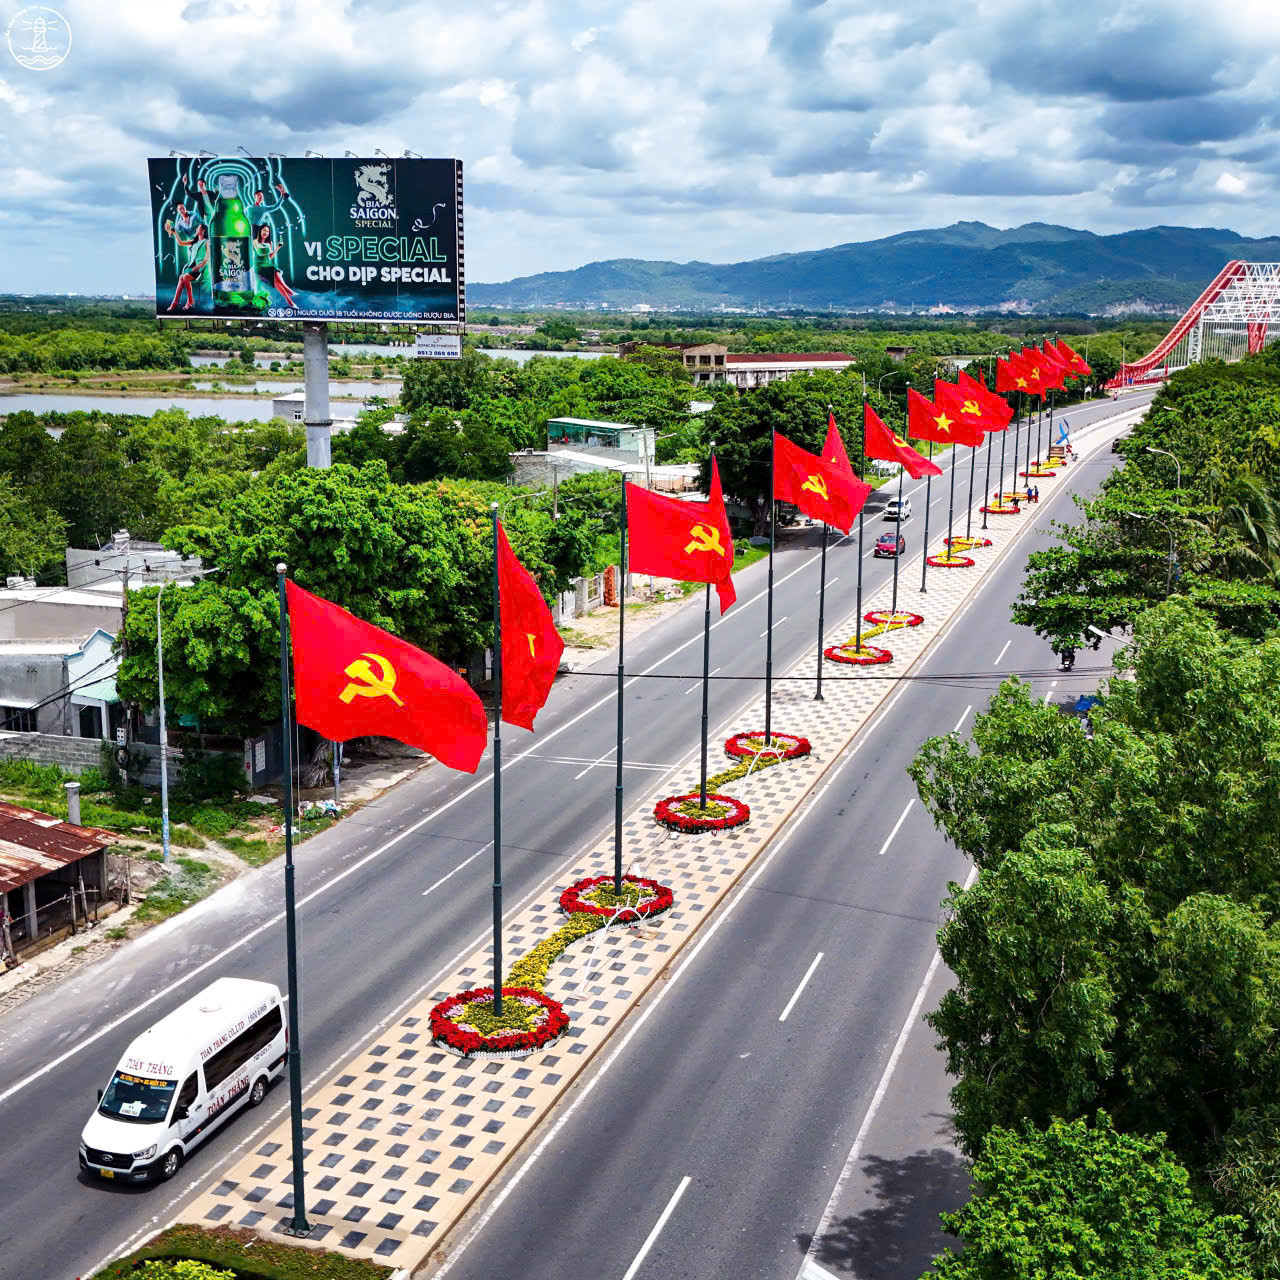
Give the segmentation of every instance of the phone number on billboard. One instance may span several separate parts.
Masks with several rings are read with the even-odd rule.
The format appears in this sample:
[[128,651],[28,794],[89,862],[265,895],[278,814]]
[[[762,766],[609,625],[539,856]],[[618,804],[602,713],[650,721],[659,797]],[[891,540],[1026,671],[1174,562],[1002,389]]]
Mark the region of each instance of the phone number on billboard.
[[359,310],[308,310],[285,308],[268,308],[267,315],[272,318],[306,318],[314,316],[326,319],[355,320],[399,320],[409,322],[436,321],[454,323],[459,319],[456,313],[443,311],[409,311],[387,310],[383,311]]

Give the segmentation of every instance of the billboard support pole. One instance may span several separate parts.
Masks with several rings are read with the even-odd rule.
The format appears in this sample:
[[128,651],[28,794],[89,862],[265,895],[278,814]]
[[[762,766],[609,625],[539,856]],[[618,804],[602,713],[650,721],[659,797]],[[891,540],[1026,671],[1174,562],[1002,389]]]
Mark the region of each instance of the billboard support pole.
[[331,466],[331,426],[329,395],[328,336],[327,322],[304,321],[303,328],[305,401],[304,406],[304,422],[307,440],[307,467],[325,469]]

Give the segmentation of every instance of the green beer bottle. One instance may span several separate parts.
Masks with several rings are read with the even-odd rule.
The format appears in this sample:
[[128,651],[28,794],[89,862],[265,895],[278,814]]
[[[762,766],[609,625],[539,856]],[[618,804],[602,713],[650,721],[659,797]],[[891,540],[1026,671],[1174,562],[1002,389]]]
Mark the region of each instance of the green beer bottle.
[[218,203],[210,219],[210,232],[213,275],[212,288],[214,312],[240,312],[251,306],[255,291],[252,263],[251,226],[240,197],[238,179],[235,174],[223,173],[217,177]]

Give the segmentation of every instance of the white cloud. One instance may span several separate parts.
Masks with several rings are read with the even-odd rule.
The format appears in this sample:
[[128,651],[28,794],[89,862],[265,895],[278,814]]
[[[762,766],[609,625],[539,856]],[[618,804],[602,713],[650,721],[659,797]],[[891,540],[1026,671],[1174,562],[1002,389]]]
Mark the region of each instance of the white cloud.
[[1248,185],[1245,179],[1224,170],[1219,176],[1215,184],[1215,189],[1229,196],[1238,196],[1244,194]]

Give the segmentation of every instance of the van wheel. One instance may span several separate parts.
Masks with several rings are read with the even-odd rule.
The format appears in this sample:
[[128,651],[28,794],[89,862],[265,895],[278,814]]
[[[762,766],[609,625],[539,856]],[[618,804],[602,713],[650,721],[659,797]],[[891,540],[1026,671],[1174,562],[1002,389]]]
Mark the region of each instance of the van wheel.
[[249,1096],[248,1103],[249,1107],[258,1107],[263,1101],[267,1091],[268,1083],[266,1077],[259,1077],[254,1083]]
[[166,1153],[159,1168],[159,1177],[161,1181],[171,1180],[178,1172],[183,1162],[183,1155],[181,1149],[174,1147]]

